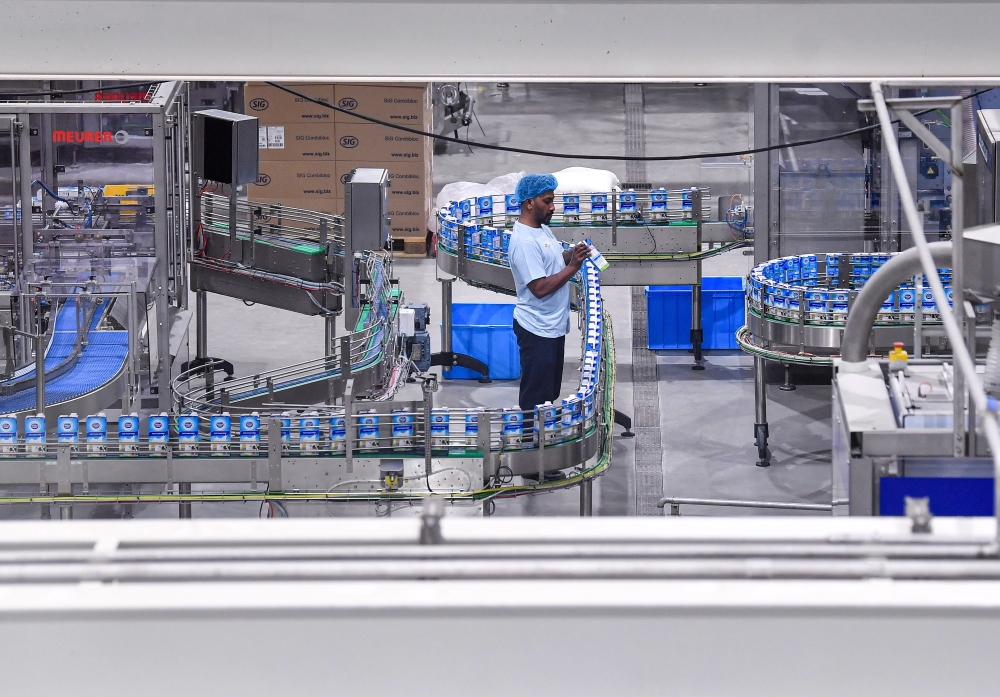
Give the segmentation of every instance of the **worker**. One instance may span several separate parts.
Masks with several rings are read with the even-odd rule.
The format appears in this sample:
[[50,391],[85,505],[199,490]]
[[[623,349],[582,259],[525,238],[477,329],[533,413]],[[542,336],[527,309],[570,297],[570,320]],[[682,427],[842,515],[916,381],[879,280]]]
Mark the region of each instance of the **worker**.
[[[521,370],[519,393],[519,408],[530,414],[534,407],[548,402],[557,403],[560,396],[564,360],[565,336],[569,330],[570,293],[567,285],[590,254],[590,247],[582,242],[566,251],[548,226],[555,209],[554,200],[557,181],[552,174],[527,174],[519,180],[515,194],[521,208],[519,219],[514,225],[509,244],[509,263],[514,278],[517,298],[513,326],[519,349]],[[530,417],[526,415],[526,432]]]

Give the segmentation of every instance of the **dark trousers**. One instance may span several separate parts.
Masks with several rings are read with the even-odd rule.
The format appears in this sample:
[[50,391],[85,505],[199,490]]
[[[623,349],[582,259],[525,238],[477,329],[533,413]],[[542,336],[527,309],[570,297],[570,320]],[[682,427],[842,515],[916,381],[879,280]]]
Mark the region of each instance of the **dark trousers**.
[[531,412],[535,406],[548,401],[557,403],[560,396],[564,359],[565,337],[551,338],[538,336],[521,327],[515,319],[513,326],[519,349],[521,372],[519,392],[519,405],[521,410]]

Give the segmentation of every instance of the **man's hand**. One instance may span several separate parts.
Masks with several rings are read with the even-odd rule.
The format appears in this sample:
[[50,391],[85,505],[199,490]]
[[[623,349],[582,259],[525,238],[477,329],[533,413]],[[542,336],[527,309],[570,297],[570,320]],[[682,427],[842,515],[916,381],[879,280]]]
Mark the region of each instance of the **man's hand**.
[[564,250],[563,257],[566,267],[552,276],[535,279],[527,284],[528,289],[536,298],[543,298],[565,285],[579,270],[584,260],[588,258],[591,248],[586,243],[580,242],[570,250]]
[[583,242],[580,242],[567,252],[568,258],[565,263],[569,267],[574,269],[574,271],[579,270],[585,260],[589,257],[591,250],[590,246]]

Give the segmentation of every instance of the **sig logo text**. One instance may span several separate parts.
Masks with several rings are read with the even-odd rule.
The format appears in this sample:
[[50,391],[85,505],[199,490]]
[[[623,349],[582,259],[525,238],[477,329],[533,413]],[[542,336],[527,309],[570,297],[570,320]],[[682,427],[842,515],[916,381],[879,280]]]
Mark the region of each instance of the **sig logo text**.
[[346,97],[341,99],[338,103],[339,107],[343,109],[352,110],[356,109],[358,105],[357,101],[352,98]]
[[350,135],[341,137],[339,142],[342,147],[347,148],[355,148],[360,143],[356,137]]
[[265,110],[270,106],[267,100],[263,98],[255,98],[250,101],[249,105],[252,110],[257,111],[261,111]]
[[267,186],[271,181],[271,177],[264,173],[260,173],[257,178],[255,184],[259,186]]

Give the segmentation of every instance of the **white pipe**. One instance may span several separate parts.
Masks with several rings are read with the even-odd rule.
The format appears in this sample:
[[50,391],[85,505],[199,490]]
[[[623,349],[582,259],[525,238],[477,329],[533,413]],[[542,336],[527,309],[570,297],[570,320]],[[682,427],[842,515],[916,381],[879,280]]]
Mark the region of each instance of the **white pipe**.
[[[922,217],[918,213],[905,171],[896,140],[891,137],[884,137],[883,142],[888,153],[893,176],[899,189],[901,205],[920,255],[923,268],[936,301],[945,331],[953,349],[954,361],[966,378],[969,392],[979,413],[983,415],[982,424],[994,460],[995,492],[995,505],[1000,499],[1000,431],[994,411],[989,408],[989,400],[983,385],[975,370],[975,363],[965,343],[963,334],[953,314],[924,234]],[[892,122],[890,118],[880,83],[874,81],[871,85],[873,99],[884,134],[891,133]],[[963,301],[963,288],[953,288],[955,301],[959,307]],[[955,400],[961,399],[961,395],[955,394]],[[996,510],[1000,514],[1000,505]]]

